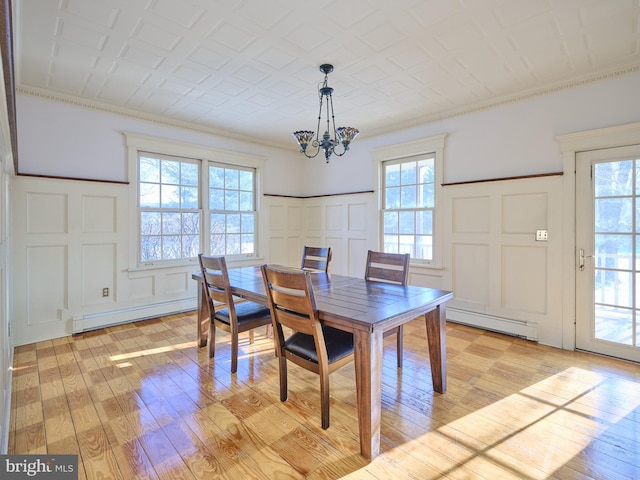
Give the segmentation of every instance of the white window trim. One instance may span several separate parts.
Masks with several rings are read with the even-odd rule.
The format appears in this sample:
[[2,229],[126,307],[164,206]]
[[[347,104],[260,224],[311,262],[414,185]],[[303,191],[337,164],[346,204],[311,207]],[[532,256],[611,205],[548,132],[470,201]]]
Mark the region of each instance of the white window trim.
[[[428,154],[435,154],[435,184],[434,188],[435,198],[433,261],[422,261],[418,259],[412,259],[412,266],[422,266],[427,268],[442,269],[443,235],[443,212],[444,204],[443,200],[444,158],[444,149],[447,133],[426,138],[382,147],[372,150],[372,154],[374,161],[374,180],[377,191],[377,208],[380,219],[383,202],[383,193],[381,188],[382,174],[382,162],[392,160],[398,160]],[[379,219],[378,226],[378,249],[382,244],[382,223]]]
[[[139,265],[138,260],[139,230],[138,199],[138,152],[147,152],[196,159],[201,161],[201,180],[204,174],[204,168],[208,168],[208,162],[254,168],[256,173],[256,211],[259,217],[255,239],[256,245],[256,259],[260,258],[262,249],[261,244],[261,193],[263,189],[263,170],[265,163],[265,157],[219,149],[162,138],[138,134],[124,131],[128,156],[129,206],[129,247],[128,270],[133,271],[184,266],[191,266],[198,261],[192,259],[173,262],[165,262],[155,265]],[[201,189],[205,186],[201,183]]]

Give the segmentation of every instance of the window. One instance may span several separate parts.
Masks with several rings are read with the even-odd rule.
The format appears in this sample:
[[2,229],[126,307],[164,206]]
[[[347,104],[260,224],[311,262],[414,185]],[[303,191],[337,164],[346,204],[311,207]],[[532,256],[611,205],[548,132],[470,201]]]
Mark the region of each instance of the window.
[[129,174],[132,179],[131,199],[138,208],[132,209],[131,221],[139,226],[132,231],[130,264],[135,267],[182,265],[196,261],[199,253],[227,256],[227,261],[247,259],[258,255],[258,201],[259,173],[265,160],[258,157],[134,134],[126,133],[129,152]]
[[255,204],[255,175],[253,169],[244,169],[212,164],[209,168],[209,181],[210,253],[215,255],[255,254],[255,223],[256,219]]
[[383,251],[390,253],[409,253],[412,258],[433,261],[433,224],[435,205],[435,181],[434,177],[435,169],[435,156],[431,155],[424,158],[416,158],[388,161],[383,162],[383,186],[382,229]]
[[199,204],[199,162],[190,161],[140,152],[139,160],[140,254],[140,262],[151,262],[161,260],[172,260],[195,257],[200,250],[200,238],[201,226]]
[[379,148],[373,151],[380,190],[380,247],[382,251],[390,253],[410,253],[412,264],[421,263],[431,266],[441,266],[442,223],[441,206],[441,188],[443,176],[444,134],[420,140]]

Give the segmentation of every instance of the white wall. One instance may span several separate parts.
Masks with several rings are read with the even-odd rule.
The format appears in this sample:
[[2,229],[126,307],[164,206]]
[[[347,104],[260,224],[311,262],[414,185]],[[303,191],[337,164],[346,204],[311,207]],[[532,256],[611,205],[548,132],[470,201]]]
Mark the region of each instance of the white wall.
[[303,189],[300,182],[291,182],[290,178],[303,178],[304,166],[294,148],[290,151],[215,136],[204,133],[159,124],[34,96],[17,95],[17,122],[20,157],[19,174],[34,174],[99,180],[128,181],[128,169],[124,131],[189,143],[200,146],[257,155],[266,158],[267,164],[264,181],[265,192],[289,195],[301,195]]
[[[309,160],[300,156],[293,144],[290,151],[241,142],[49,100],[22,95],[18,97],[18,120],[21,155],[20,172],[64,176],[126,180],[126,152],[122,130],[266,157],[264,192],[262,217],[267,246],[263,260],[296,265],[301,244],[315,242],[334,246],[334,272],[361,276],[364,251],[377,247],[377,193],[354,193],[377,190],[371,151],[379,147],[446,133],[444,183],[562,172],[562,156],[554,136],[577,131],[640,121],[635,101],[640,72],[534,97],[407,130],[371,138],[358,137],[348,155],[332,158],[329,166],[321,159]],[[559,346],[563,345],[562,312],[558,307],[558,280],[566,275],[558,258],[562,236],[560,226],[572,221],[558,204],[564,188],[556,176],[534,180],[495,181],[465,186],[445,186],[444,216],[449,219],[444,232],[445,253],[442,269],[412,268],[411,283],[461,291],[452,304],[462,311],[535,325],[539,342]],[[67,261],[68,270],[54,273],[70,287],[51,301],[46,316],[64,335],[73,317],[98,316],[125,318],[147,302],[193,300],[191,284],[183,279],[184,291],[157,289],[153,298],[132,298],[134,274],[116,260],[128,245],[118,238],[130,236],[128,222],[116,222],[117,232],[105,232],[105,240],[82,234],[82,215],[67,209],[66,228],[77,236],[56,237],[43,230],[38,238],[28,234],[28,195],[43,201],[42,195],[66,195],[72,206],[97,194],[102,198],[113,196],[116,210],[130,207],[119,197],[131,186],[34,179],[18,177],[14,191],[14,207],[21,217],[14,222],[14,237],[26,240],[16,252],[16,285],[29,286],[29,247],[55,249],[59,265]],[[99,243],[113,247],[115,263],[100,266],[103,279],[114,278],[115,301],[88,301],[80,294],[91,286],[81,274],[89,268],[78,263],[89,246]],[[458,245],[483,245],[487,269],[459,267],[468,251]],[[42,302],[19,297],[12,321],[21,326],[31,321],[28,314]],[[167,277],[188,279],[188,269],[177,271],[160,270],[137,284],[167,285]],[[486,198],[492,206],[480,216],[453,208],[472,198]],[[484,221],[486,229],[470,239],[463,218]],[[532,237],[539,222],[549,229],[550,240],[544,245],[533,243]],[[512,289],[514,279],[524,282],[522,293]],[[290,198],[339,193],[348,194],[313,198]],[[512,216],[516,208],[524,208],[521,220]],[[67,251],[58,248],[61,238]],[[21,341],[34,340],[29,333]],[[523,258],[526,269],[519,272]],[[484,289],[481,296],[473,289]],[[495,212],[508,215],[496,218]]]
[[[99,180],[91,181],[21,175],[15,178],[13,238],[18,247],[13,258],[16,265],[12,280],[16,287],[13,306],[14,344],[18,345],[66,335],[91,328],[195,308],[196,286],[190,275],[197,270],[197,262],[187,266],[167,268],[137,268],[132,250],[135,239],[135,211],[129,206],[136,186],[128,184],[129,160],[125,132],[186,143],[221,152],[227,150],[250,154],[265,160],[262,175],[262,191],[294,196],[300,194],[299,182],[289,180],[302,175],[301,163],[295,153],[211,136],[206,134],[152,123],[46,99],[19,95],[18,100],[18,120],[20,155],[20,173]],[[268,225],[268,213],[261,217],[261,225]],[[107,297],[101,296],[104,288],[110,289]],[[268,252],[260,251],[264,262]]]
[[370,138],[363,132],[354,142],[349,153],[343,157],[332,158],[328,166],[322,161],[308,161],[304,179],[304,191],[308,195],[371,190],[374,182],[371,150],[383,146],[447,133],[444,180],[448,183],[563,171],[562,156],[554,137],[558,135],[636,122],[640,119],[637,102],[640,71],[622,76],[552,92],[547,95],[529,98],[464,115],[445,119],[411,129]]

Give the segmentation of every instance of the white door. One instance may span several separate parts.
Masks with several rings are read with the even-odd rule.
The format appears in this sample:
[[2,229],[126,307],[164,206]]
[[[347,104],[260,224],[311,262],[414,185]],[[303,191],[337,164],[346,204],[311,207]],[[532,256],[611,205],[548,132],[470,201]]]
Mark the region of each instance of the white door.
[[590,151],[576,154],[576,232],[577,236],[576,307],[576,348],[640,362],[640,146],[633,146]]

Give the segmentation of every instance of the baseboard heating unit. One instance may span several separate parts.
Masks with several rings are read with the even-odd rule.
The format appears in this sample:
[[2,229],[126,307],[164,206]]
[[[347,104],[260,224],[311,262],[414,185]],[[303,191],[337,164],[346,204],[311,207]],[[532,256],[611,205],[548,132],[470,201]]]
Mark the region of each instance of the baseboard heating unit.
[[538,341],[538,327],[537,322],[511,319],[448,307],[446,309],[446,317],[448,321],[467,325],[520,337],[534,341]]
[[194,298],[135,307],[101,313],[76,316],[72,317],[72,333],[75,334],[121,324],[153,318],[190,311],[196,310],[197,306],[196,298]]

